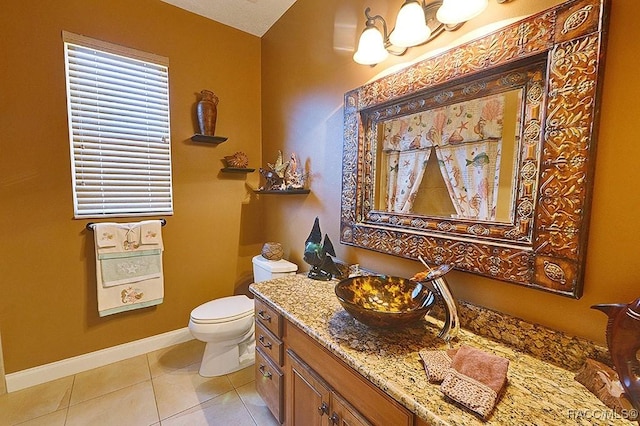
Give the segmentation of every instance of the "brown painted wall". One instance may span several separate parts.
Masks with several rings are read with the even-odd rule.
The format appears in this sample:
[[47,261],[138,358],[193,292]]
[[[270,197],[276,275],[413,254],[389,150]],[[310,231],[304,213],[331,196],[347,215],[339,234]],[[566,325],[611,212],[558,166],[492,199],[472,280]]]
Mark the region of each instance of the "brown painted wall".
[[[260,39],[179,9],[157,0],[76,0],[54,1],[4,0],[0,17],[0,218],[0,321],[6,373],[13,372],[187,326],[190,310],[204,301],[234,293],[234,285],[251,273],[251,256],[259,252],[263,240],[259,224],[260,204],[247,190],[245,180],[257,184],[257,175],[228,176],[220,172],[222,158],[239,150],[247,152],[253,166],[260,162],[261,124]],[[84,229],[88,220],[73,220],[62,32],[64,30],[169,57],[174,203],[175,214],[168,217],[164,232],[165,302],[159,306],[101,318],[97,315],[92,233]],[[217,133],[230,138],[218,146],[191,143],[190,136],[195,133],[194,108],[200,89],[212,89],[220,98]]]
[[[455,33],[444,34],[430,44],[412,49],[403,57],[393,57],[372,68],[355,64],[351,58],[355,43],[364,25],[364,8],[371,5],[373,13],[388,17],[390,28],[402,1],[299,0],[262,39],[263,157],[272,162],[278,149],[296,152],[310,167],[312,193],[305,197],[268,200],[267,238],[280,240],[293,251],[292,260],[302,265],[301,252],[315,216],[319,216],[322,230],[332,237],[339,258],[385,273],[410,276],[422,267],[416,262],[338,244],[343,118],[342,102],[345,92],[361,85],[385,69],[446,45],[469,31],[492,22],[536,12],[558,4],[559,0],[517,0],[501,5],[492,0],[486,13],[471,21]],[[449,279],[453,292],[458,298],[603,343],[606,316],[589,308],[594,303],[628,302],[640,296],[640,282],[638,264],[640,229],[635,225],[640,209],[640,199],[633,188],[639,177],[640,144],[632,127],[639,115],[637,71],[640,67],[640,56],[629,50],[640,37],[640,29],[634,20],[640,13],[640,1],[613,0],[599,136],[599,141],[584,294],[579,301],[461,272],[451,272]]]

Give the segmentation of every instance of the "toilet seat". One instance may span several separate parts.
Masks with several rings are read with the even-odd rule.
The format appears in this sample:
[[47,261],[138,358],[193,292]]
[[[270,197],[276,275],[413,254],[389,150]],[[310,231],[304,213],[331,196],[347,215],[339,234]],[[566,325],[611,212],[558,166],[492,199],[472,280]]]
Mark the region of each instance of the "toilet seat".
[[224,323],[252,316],[254,312],[254,301],[243,295],[225,297],[207,302],[195,308],[191,313],[190,317],[193,322],[199,324],[211,324]]

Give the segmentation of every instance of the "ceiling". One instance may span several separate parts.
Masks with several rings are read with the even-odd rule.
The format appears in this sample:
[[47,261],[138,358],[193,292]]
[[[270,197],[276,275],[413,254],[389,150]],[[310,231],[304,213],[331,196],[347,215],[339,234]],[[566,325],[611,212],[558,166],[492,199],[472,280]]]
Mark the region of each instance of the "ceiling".
[[268,30],[288,9],[297,0],[162,0],[162,1],[240,30],[257,36],[262,37]]

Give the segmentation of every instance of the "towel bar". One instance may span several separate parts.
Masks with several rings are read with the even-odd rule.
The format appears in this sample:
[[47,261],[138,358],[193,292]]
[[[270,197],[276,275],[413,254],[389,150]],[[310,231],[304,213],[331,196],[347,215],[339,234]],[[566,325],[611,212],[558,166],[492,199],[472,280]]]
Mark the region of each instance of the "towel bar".
[[[96,225],[97,224],[93,222],[89,222],[88,224],[87,222],[86,229],[92,231],[93,231],[94,227],[94,225]],[[161,226],[165,226],[166,225],[166,221],[163,217],[162,219],[159,219]]]

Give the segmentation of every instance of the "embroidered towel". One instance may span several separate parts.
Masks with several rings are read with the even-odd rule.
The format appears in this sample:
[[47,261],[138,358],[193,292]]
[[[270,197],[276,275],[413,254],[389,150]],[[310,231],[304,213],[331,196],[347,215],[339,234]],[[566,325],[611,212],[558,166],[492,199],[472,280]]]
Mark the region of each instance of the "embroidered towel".
[[130,253],[115,253],[97,254],[102,272],[103,286],[107,287],[124,284],[138,282],[161,277],[162,260],[161,257],[161,250],[156,249],[152,250],[146,250],[134,251]]
[[451,365],[441,385],[442,392],[455,401],[465,406],[486,419],[495,406],[499,397],[502,392],[507,381],[507,374],[509,361],[502,357],[482,351],[463,344],[452,358]]
[[164,292],[162,264],[162,253],[163,247],[160,230],[160,221],[154,221],[158,223],[157,234],[149,244],[144,244],[141,235],[141,223],[148,223],[153,221],[146,221],[133,223],[102,223],[94,225],[94,229],[98,312],[101,317],[121,312],[161,304],[163,300]]
[[140,236],[141,244],[145,245],[156,244],[161,244],[162,242],[161,225],[160,221],[154,220],[149,220],[140,222]]
[[117,244],[116,243],[117,226],[114,224],[98,224],[94,226],[94,234],[95,244],[98,249],[111,248],[115,248]]
[[430,383],[441,383],[443,380],[451,365],[452,357],[456,355],[457,349],[441,350],[423,350],[419,351],[419,355],[423,361],[426,374]]

